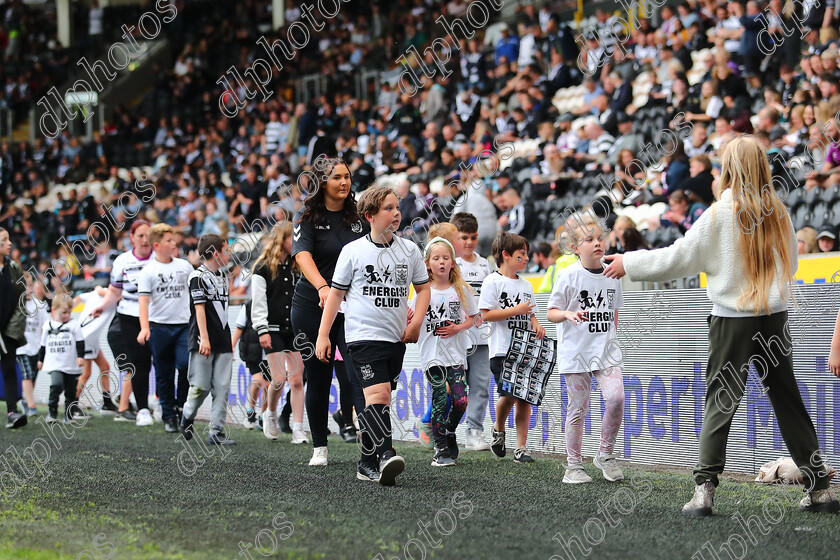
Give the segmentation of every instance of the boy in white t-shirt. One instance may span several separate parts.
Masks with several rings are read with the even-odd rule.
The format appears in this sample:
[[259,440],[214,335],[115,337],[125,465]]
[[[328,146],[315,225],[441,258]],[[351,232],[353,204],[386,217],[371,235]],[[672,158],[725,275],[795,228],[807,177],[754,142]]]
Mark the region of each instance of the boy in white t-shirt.
[[501,379],[504,359],[509,349],[514,328],[534,330],[540,340],[545,336],[545,330],[536,319],[533,289],[530,283],[517,275],[528,267],[529,242],[519,235],[503,232],[493,242],[492,250],[494,258],[499,265],[499,270],[489,275],[483,282],[479,302],[483,320],[493,324],[489,346],[490,367],[495,379],[499,396],[496,405],[496,420],[493,430],[491,449],[496,456],[502,457],[506,456],[505,441],[505,424],[512,409],[516,406],[515,421],[517,433],[517,446],[514,453],[514,461],[520,463],[534,462],[526,446],[532,405],[503,388]]
[[[189,359],[188,342],[190,315],[190,303],[188,287],[188,279],[194,268],[187,260],[173,257],[177,249],[173,229],[168,224],[156,224],[150,228],[148,236],[154,250],[154,259],[142,269],[138,282],[141,330],[137,338],[140,344],[149,343],[155,368],[156,387],[162,410],[162,417],[167,433],[178,433],[181,413],[189,389],[188,374]],[[178,373],[177,394],[176,394],[175,371],[177,367]]]
[[47,423],[57,422],[58,417],[57,413],[60,395],[64,391],[65,401],[65,423],[71,422],[81,411],[78,406],[76,389],[84,361],[85,347],[84,338],[78,323],[71,319],[72,311],[72,299],[64,293],[59,293],[52,301],[51,319],[43,325],[38,365],[40,370],[50,372],[51,382],[48,405],[49,411]]
[[26,319],[25,337],[26,343],[17,349],[16,354],[17,362],[22,374],[22,386],[26,407],[26,416],[32,416],[38,414],[34,397],[34,387],[38,371],[39,352],[44,324],[50,320],[50,314],[44,292],[43,282],[33,280],[30,272],[24,272],[28,286],[24,312]]
[[605,403],[601,431],[601,444],[594,462],[608,481],[617,481],[625,478],[616,463],[613,450],[623,416],[624,404],[624,390],[622,376],[622,353],[617,337],[618,309],[624,305],[620,280],[606,278],[601,262],[604,252],[607,228],[590,214],[576,214],[569,219],[567,229],[574,253],[580,256],[580,260],[559,272],[549,299],[547,317],[551,321],[557,323],[559,358],[558,371],[565,376],[568,398],[565,431],[568,463],[563,482],[572,484],[587,483],[593,480],[584,472],[581,450],[585,418],[589,408],[592,377],[597,380]]
[[[488,406],[490,385],[492,377],[489,358],[489,344],[492,328],[489,324],[484,324],[463,333],[472,347],[468,350],[467,381],[469,392],[469,401],[466,412],[467,434],[464,447],[469,451],[482,451],[490,449],[483,432],[485,414]],[[470,213],[457,213],[449,221],[457,227],[462,256],[455,258],[463,279],[473,288],[476,306],[479,302],[483,281],[495,270],[488,260],[474,252],[478,242],[478,220]]]
[[[345,330],[350,362],[365,394],[366,408],[358,417],[361,430],[362,457],[357,466],[357,478],[390,486],[395,484],[396,478],[405,468],[405,460],[393,450],[390,410],[391,394],[401,371],[406,342],[416,342],[429,304],[429,275],[419,249],[415,244],[394,235],[401,220],[398,198],[391,187],[376,186],[366,189],[357,204],[358,212],[371,223],[371,233],[344,246],[338,258],[329,295],[325,303],[316,346],[316,356],[325,363],[331,355],[329,333],[342,300],[346,297]],[[417,296],[414,316],[407,327],[409,286],[414,285]]]

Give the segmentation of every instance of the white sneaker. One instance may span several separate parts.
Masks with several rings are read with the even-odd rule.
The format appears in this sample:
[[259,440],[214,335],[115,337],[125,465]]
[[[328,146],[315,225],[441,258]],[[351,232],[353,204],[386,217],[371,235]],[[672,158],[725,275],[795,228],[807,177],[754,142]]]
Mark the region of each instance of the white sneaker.
[[293,444],[297,444],[308,443],[308,439],[305,432],[301,429],[293,430],[293,434],[291,442]]
[[136,423],[136,426],[150,426],[154,424],[154,421],[150,412],[147,408],[145,408],[138,411],[135,423]]
[[318,447],[314,448],[312,457],[309,462],[309,466],[328,466],[328,449],[325,445],[324,447]]
[[468,430],[465,440],[465,447],[466,451],[481,451],[490,450],[490,445],[484,439],[482,430],[473,428]]
[[263,434],[269,439],[276,440],[279,434],[279,430],[277,422],[277,415],[276,411],[267,410],[262,414],[263,420]]
[[563,483],[574,484],[592,483],[592,479],[584,470],[582,465],[567,465],[564,476],[562,480]]
[[247,430],[254,429],[258,426],[257,415],[255,411],[251,410],[246,412],[246,416],[243,420],[243,427]]

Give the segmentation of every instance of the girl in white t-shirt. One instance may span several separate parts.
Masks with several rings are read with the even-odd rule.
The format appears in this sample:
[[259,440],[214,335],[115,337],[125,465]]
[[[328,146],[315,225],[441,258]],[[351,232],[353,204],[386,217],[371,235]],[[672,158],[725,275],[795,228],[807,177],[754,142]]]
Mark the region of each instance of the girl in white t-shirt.
[[624,404],[624,392],[621,368],[622,354],[617,338],[617,311],[623,304],[621,281],[604,277],[601,259],[604,254],[607,229],[590,214],[575,214],[569,220],[567,229],[574,253],[580,257],[579,261],[565,268],[559,273],[549,298],[547,319],[557,324],[559,357],[558,371],[565,376],[568,399],[565,429],[568,462],[563,482],[572,484],[587,483],[593,480],[584,472],[581,451],[585,419],[589,409],[592,378],[596,379],[601,390],[605,404],[601,429],[601,444],[594,462],[608,481],[618,481],[624,478],[622,471],[617,467],[613,450],[623,416]]
[[[454,466],[459,453],[455,431],[467,408],[467,398],[465,372],[469,342],[464,335],[466,330],[474,326],[478,312],[471,289],[462,277],[455,259],[455,250],[452,244],[442,237],[435,237],[425,246],[424,259],[429,272],[431,293],[430,303],[422,324],[418,342],[423,369],[432,389],[432,409],[431,422],[435,451],[433,466]],[[452,400],[452,405],[447,413],[447,383]]]

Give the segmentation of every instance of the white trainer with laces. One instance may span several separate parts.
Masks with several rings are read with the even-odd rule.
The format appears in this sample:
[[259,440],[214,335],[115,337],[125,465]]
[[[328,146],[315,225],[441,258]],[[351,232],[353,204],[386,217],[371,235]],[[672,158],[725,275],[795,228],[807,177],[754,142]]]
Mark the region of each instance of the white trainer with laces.
[[465,449],[468,451],[481,451],[490,450],[490,444],[484,439],[483,430],[472,428],[468,430],[465,440]]
[[624,476],[622,471],[617,465],[615,455],[610,454],[608,455],[594,457],[594,463],[602,472],[605,479],[613,482],[623,480]]
[[135,422],[137,426],[151,426],[155,423],[150,412],[147,408],[142,408],[144,409],[139,410]]
[[279,433],[279,429],[277,421],[277,415],[276,411],[267,410],[262,414],[263,420],[263,432],[266,438],[276,440]]
[[309,462],[309,466],[328,466],[328,449],[325,445],[324,447],[318,447],[314,448],[312,457]]
[[305,432],[301,429],[293,429],[293,434],[291,442],[293,444],[299,444],[308,443],[308,439]]

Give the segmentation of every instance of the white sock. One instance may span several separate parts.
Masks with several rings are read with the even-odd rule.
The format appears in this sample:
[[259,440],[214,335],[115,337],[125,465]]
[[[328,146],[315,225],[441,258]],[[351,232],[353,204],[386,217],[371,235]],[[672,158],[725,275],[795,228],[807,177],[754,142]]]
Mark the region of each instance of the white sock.
[[293,430],[298,430],[302,431],[303,427],[303,423],[301,422],[294,422],[293,425]]

